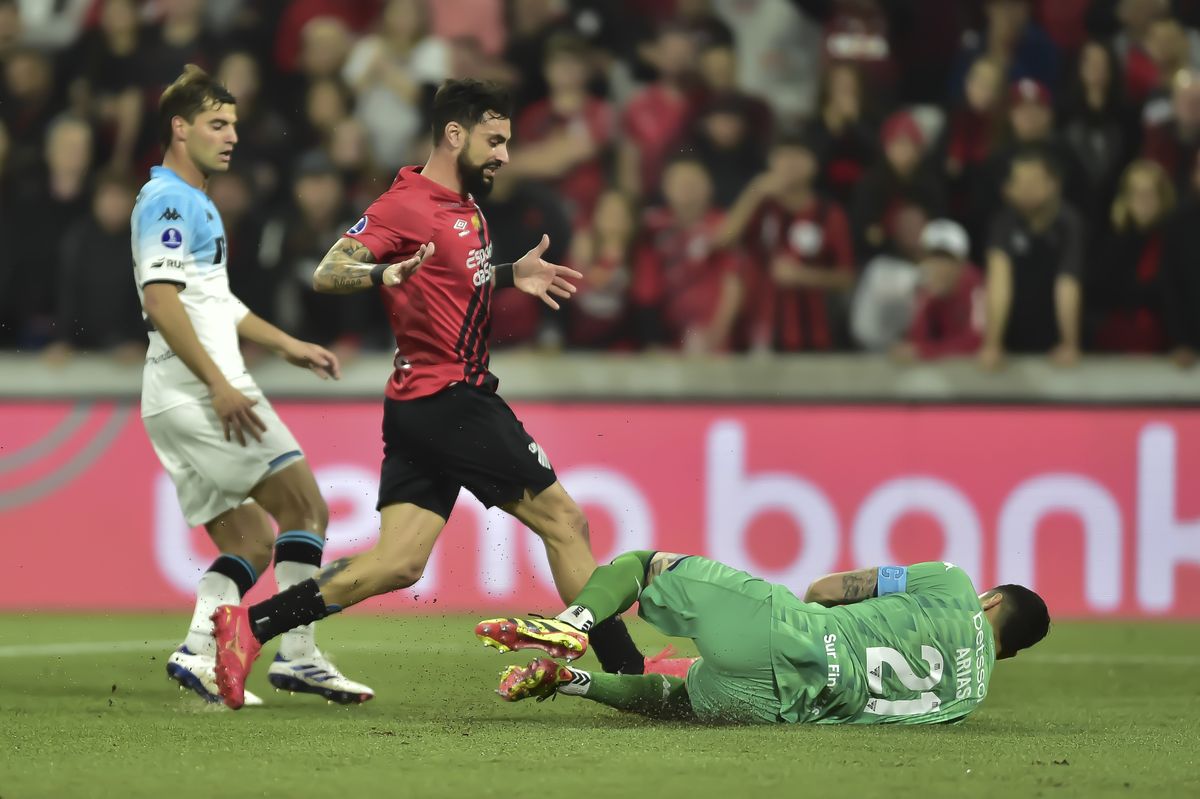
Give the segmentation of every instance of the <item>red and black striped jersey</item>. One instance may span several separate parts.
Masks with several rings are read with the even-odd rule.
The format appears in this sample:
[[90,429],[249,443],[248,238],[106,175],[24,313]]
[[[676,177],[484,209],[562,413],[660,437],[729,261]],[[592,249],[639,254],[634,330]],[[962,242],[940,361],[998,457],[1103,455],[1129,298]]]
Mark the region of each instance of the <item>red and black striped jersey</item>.
[[379,287],[396,340],[395,369],[387,387],[387,395],[396,400],[414,399],[436,393],[459,381],[495,392],[499,381],[489,370],[490,303],[493,291],[491,256],[492,246],[485,219],[471,196],[464,196],[421,175],[421,167],[403,167],[389,189],[374,202],[346,235],[367,247],[377,263],[392,263],[411,257],[422,243],[434,242],[435,254],[427,259],[415,275],[398,287]]

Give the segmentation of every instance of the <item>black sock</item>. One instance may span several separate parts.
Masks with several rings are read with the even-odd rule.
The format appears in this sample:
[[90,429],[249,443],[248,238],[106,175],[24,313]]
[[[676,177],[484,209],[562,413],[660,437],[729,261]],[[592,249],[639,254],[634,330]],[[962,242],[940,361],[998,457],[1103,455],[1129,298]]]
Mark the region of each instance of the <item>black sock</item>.
[[588,634],[590,644],[605,672],[631,675],[644,673],[645,664],[644,657],[632,640],[626,626],[620,616],[614,616],[594,625]]
[[222,554],[210,566],[208,571],[224,575],[233,581],[237,587],[239,593],[239,597],[243,596],[251,589],[258,579],[258,573],[247,560],[239,556]]
[[260,643],[265,643],[273,638],[298,626],[310,623],[326,617],[341,608],[327,606],[315,579],[308,579],[258,604],[251,606],[248,611],[253,634]]

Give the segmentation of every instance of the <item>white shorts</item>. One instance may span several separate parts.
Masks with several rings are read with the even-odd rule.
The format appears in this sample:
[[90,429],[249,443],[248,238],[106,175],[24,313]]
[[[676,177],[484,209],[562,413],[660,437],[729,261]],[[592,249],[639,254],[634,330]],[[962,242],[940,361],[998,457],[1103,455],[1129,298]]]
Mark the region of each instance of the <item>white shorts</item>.
[[160,462],[173,481],[184,516],[190,526],[205,524],[223,513],[244,503],[253,489],[267,476],[304,457],[296,440],[260,391],[253,388],[242,393],[258,401],[253,410],[266,426],[261,443],[247,434],[247,445],[243,447],[234,436],[232,441],[226,441],[220,420],[208,400],[191,402],[142,419]]

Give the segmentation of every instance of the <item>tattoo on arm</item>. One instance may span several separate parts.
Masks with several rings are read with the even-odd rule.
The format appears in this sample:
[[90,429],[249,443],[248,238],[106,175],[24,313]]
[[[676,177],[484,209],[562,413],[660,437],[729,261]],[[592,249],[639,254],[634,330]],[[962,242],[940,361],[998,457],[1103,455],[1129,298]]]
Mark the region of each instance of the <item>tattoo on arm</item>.
[[872,597],[876,591],[877,583],[877,573],[873,570],[860,570],[846,573],[842,576],[842,588],[844,600],[848,602],[855,602]]
[[314,273],[313,284],[317,291],[327,293],[348,293],[372,288],[371,270],[377,265],[371,261],[373,256],[367,247],[354,239],[344,238],[336,243],[322,260]]
[[352,557],[343,557],[328,564],[324,567],[316,574],[315,579],[319,587],[323,587],[350,565]]

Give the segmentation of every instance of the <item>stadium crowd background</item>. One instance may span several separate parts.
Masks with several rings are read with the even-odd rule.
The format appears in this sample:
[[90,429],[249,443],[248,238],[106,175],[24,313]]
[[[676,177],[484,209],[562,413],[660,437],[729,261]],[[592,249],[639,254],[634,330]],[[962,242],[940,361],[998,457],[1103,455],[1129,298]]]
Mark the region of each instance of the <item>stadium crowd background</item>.
[[980,353],[987,314],[1008,310],[1003,350],[1044,354],[1067,366],[1083,351],[1169,355],[1179,366],[1191,366],[1200,347],[1200,6],[1197,0],[269,0],[0,0],[0,348],[42,352],[53,362],[85,349],[136,362],[144,353],[144,334],[130,272],[129,215],[138,186],[161,156],[154,116],[159,92],[190,62],[215,72],[238,98],[239,137],[230,173],[213,177],[208,190],[226,220],[232,289],[259,314],[298,335],[350,354],[392,347],[381,307],[370,294],[329,298],[310,289],[314,265],[406,163],[422,163],[431,143],[423,111],[440,81],[457,76],[493,79],[512,85],[516,99],[512,158],[485,204],[498,262],[515,260],[546,231],[553,241],[548,257],[584,271],[580,294],[563,314],[547,314],[532,297],[505,291],[494,304],[493,347],[719,352],[881,350],[901,360]]

